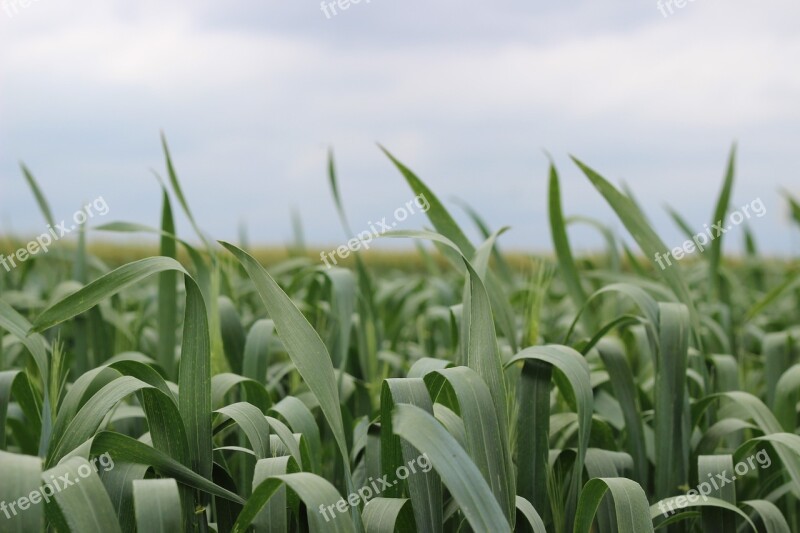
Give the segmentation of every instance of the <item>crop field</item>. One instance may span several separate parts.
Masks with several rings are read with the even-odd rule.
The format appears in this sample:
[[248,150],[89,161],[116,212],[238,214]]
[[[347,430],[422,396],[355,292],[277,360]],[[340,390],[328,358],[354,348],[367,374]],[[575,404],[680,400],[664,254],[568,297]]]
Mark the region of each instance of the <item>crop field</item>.
[[[319,259],[299,244],[285,257],[263,263],[249,246],[214,240],[203,231],[202,213],[192,213],[165,141],[162,216],[150,226],[106,219],[74,230],[74,247],[55,243],[57,226],[44,189],[24,166],[18,186],[29,186],[49,231],[29,242],[6,236],[0,286],[0,532],[114,533],[119,532],[509,532],[800,532],[800,266],[796,261],[762,257],[745,220],[761,215],[756,201],[734,212],[735,150],[731,152],[707,229],[697,235],[676,211],[671,215],[688,239],[678,249],[660,238],[630,192],[617,188],[582,161],[574,161],[628,233],[619,235],[595,220],[569,215],[556,167],[549,168],[547,204],[554,257],[514,257],[502,253],[502,229],[489,229],[476,211],[468,210],[483,239],[471,239],[429,185],[386,151],[387,161],[425,206],[419,230],[387,230],[372,242],[402,238],[417,249],[403,266],[400,259],[373,262],[374,249],[362,254],[340,193],[332,155],[328,169],[329,185],[348,244],[337,263]],[[135,260],[104,259],[90,241],[122,234],[146,236],[159,242],[157,252]],[[573,254],[567,232],[577,225],[592,227],[603,237],[607,249],[588,258]],[[744,240],[742,256],[724,257],[723,241]],[[192,235],[175,235],[175,214],[191,221]],[[723,219],[743,224],[735,233],[714,228]],[[785,200],[800,225],[800,205],[786,193]],[[84,221],[104,207],[97,201],[85,207]]]

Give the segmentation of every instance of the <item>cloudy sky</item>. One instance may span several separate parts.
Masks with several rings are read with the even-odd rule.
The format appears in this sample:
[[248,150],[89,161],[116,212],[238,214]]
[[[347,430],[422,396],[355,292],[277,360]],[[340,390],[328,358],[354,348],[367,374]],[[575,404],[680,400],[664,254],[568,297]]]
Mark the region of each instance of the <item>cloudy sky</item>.
[[[154,1],[90,0],[75,3],[52,0],[0,1],[0,232],[40,233],[45,225],[19,170],[20,159],[32,169],[50,200],[56,219],[69,218],[77,207],[102,195],[111,209],[104,221],[123,220],[158,225],[160,188],[150,169],[164,173],[158,131],[166,132],[188,199],[202,227],[215,238],[235,239],[240,221],[246,222],[252,242],[280,244],[291,239],[290,210],[299,210],[308,242],[335,246],[343,241],[324,172],[327,147],[335,149],[344,200],[355,232],[392,213],[413,196],[404,181],[376,146],[379,141],[427,182],[473,232],[456,199],[472,204],[494,228],[512,226],[500,241],[508,249],[549,250],[550,238],[546,218],[547,150],[561,170],[565,212],[594,217],[624,231],[604,202],[568,158],[573,153],[615,183],[627,182],[669,246],[683,240],[663,209],[667,203],[680,211],[699,232],[710,219],[730,146],[739,141],[739,164],[733,207],[761,198],[768,214],[750,221],[762,249],[774,254],[798,253],[800,237],[791,231],[779,190],[784,187],[800,197],[800,4],[795,0],[694,0],[664,16],[654,1],[479,2],[444,0],[366,0],[326,15],[317,0]],[[592,232],[575,228],[575,247],[588,250],[601,244]],[[743,232],[737,227],[726,246],[737,250]],[[423,227],[420,214],[402,222],[401,227]],[[181,235],[191,237],[189,225],[180,220]]]

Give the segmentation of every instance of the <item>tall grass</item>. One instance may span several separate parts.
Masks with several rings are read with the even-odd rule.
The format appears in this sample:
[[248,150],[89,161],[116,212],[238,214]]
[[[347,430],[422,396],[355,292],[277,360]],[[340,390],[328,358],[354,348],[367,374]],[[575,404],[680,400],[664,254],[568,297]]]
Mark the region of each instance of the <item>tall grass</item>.
[[[117,221],[96,228],[106,233],[149,233],[160,237],[158,254],[110,269],[82,239],[76,250],[38,256],[0,277],[0,500],[17,508],[0,508],[0,531],[125,532],[133,531],[550,532],[743,531],[800,532],[800,436],[798,432],[800,274],[782,262],[759,259],[752,233],[746,232],[748,257],[740,263],[724,260],[720,238],[706,259],[654,270],[606,226],[584,217],[568,217],[556,167],[549,170],[549,222],[557,261],[508,262],[497,246],[504,228],[493,233],[472,207],[464,206],[485,240],[473,243],[429,186],[386,150],[387,156],[414,193],[428,198],[430,231],[396,231],[385,236],[419,242],[419,268],[408,270],[377,268],[357,255],[349,268],[328,268],[303,256],[304,246],[266,269],[247,246],[210,240],[190,211],[165,141],[166,175],[161,222],[153,227]],[[635,201],[577,158],[576,164],[616,213],[646,259],[667,248]],[[609,245],[604,257],[576,259],[566,230],[574,222],[598,228]],[[726,215],[733,185],[736,156],[732,151],[713,219]],[[332,155],[327,173],[345,234],[351,235]],[[175,234],[174,208],[185,213],[203,246],[195,246]],[[42,501],[31,494],[60,476],[82,480]],[[729,478],[735,470],[737,478],[695,499],[685,493],[711,479]],[[47,221],[53,221],[50,208],[31,171],[22,170]],[[107,453],[114,468],[90,469],[90,463]],[[769,458],[740,473],[737,466],[755,455]],[[430,468],[407,472],[417,458]]]

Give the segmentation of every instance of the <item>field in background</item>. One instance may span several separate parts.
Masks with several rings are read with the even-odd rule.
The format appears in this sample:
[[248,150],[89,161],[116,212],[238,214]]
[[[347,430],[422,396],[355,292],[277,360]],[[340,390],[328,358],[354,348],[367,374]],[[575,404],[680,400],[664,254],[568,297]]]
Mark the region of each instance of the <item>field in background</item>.
[[[735,260],[723,256],[721,235],[701,255],[660,269],[649,258],[670,248],[658,237],[636,203],[583,163],[575,161],[635,240],[635,250],[596,221],[588,221],[606,237],[607,248],[591,258],[574,258],[567,229],[575,220],[562,213],[562,193],[556,168],[550,168],[548,207],[554,253],[550,258],[502,253],[497,233],[485,228],[481,243],[469,240],[425,182],[387,153],[413,192],[428,198],[427,231],[397,231],[391,236],[422,244],[413,252],[359,252],[330,270],[313,254],[212,243],[186,203],[165,142],[168,182],[160,221],[150,227],[120,221],[104,224],[105,232],[160,234],[157,247],[101,244],[95,233],[81,234],[74,247],[54,247],[0,276],[0,531],[120,532],[159,531],[461,532],[510,531],[602,533],[800,531],[800,266],[797,261],[765,259],[745,226],[746,254]],[[724,219],[728,212],[735,168],[732,152],[712,220]],[[182,210],[194,228],[193,245],[174,235],[174,210]],[[330,183],[343,227],[349,227],[331,163]],[[48,223],[52,224],[45,193],[26,175]]]
[[[94,235],[86,246],[89,253],[110,267],[117,267],[130,262],[157,255],[160,250],[157,244],[130,243],[122,244],[106,242]],[[415,272],[424,271],[428,259],[416,250],[370,250],[357,252],[366,265],[378,272],[385,272],[395,270],[402,272]],[[333,249],[332,245],[304,252],[299,252],[290,246],[258,246],[244,248],[265,267],[277,265],[289,259],[303,257],[311,264],[325,265],[320,259],[320,251]],[[504,260],[515,273],[522,274],[531,271],[534,265],[542,261],[557,261],[553,252],[541,253],[530,253],[518,251],[503,251]],[[8,255],[30,240],[0,235],[0,254]],[[579,263],[586,266],[601,267],[608,265],[608,258],[602,251],[576,258]],[[76,250],[74,243],[60,243],[58,255],[66,261],[74,261]],[[793,259],[779,257],[767,258],[760,257],[759,262],[788,267],[795,263]],[[736,267],[747,263],[748,258],[725,256],[726,263]],[[447,258],[439,254],[432,254],[430,258],[438,267],[444,268],[448,266]],[[338,261],[338,266],[354,269],[357,260],[352,256]],[[637,262],[649,270],[655,270],[656,264],[636,255]],[[628,272],[633,270],[630,261],[626,258],[621,258],[621,270]],[[177,256],[182,263],[190,259],[186,252],[179,250]],[[697,259],[683,260],[684,265],[696,263]]]

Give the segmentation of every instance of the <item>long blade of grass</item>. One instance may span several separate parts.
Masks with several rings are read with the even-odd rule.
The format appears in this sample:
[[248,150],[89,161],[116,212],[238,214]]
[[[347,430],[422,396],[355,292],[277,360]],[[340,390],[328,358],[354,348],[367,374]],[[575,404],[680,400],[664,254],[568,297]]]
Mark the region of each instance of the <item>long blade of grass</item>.
[[[321,338],[297,307],[260,264],[251,256],[232,244],[221,242],[224,247],[233,254],[242,265],[249,276],[276,326],[277,332],[297,369],[318,401],[321,409],[332,431],[341,455],[345,471],[345,475],[349,490],[353,489],[347,442],[344,432],[344,426],[340,407],[339,394],[331,358]],[[360,516],[354,516],[354,520],[360,530]]]
[[562,211],[560,187],[558,173],[552,161],[549,168],[548,209],[550,226],[554,249],[560,266],[560,274],[566,285],[568,293],[576,308],[581,309],[586,305],[587,299],[571,250],[567,233],[565,219]]
[[[170,270],[159,273],[158,304],[158,361],[170,376],[174,375],[177,319],[178,312],[177,303],[177,272]],[[160,240],[160,256],[177,259],[177,244],[174,237],[175,227],[170,200],[167,191],[163,189],[161,228],[163,232]]]
[[[654,258],[668,250],[667,246],[661,240],[652,228],[644,215],[632,200],[621,193],[605,179],[592,169],[573,157],[575,162],[610,205],[641,249],[648,256]],[[677,268],[673,266],[658,270],[680,301],[688,307],[692,321],[696,343],[701,349],[699,318],[686,284]]]
[[395,433],[408,441],[415,447],[426,454],[471,526],[475,531],[510,532],[511,528],[491,490],[478,469],[464,450],[434,417],[417,407],[407,404],[400,404],[395,407],[393,414],[393,425]]
[[40,332],[72,318],[90,309],[106,298],[110,297],[154,274],[169,270],[176,270],[188,275],[182,266],[174,259],[163,257],[152,257],[130,263],[104,275],[83,288],[56,303],[41,313],[35,320],[31,328],[32,332]]
[[623,478],[595,478],[588,481],[581,492],[574,529],[574,533],[590,533],[594,516],[606,492],[610,492],[616,514],[617,533],[645,533],[654,531],[652,521],[648,516],[648,501],[643,489],[636,482]]
[[[724,219],[728,209],[730,202],[735,172],[736,147],[735,143],[730,151],[726,173],[713,215],[712,223],[721,222],[724,226]],[[719,271],[722,255],[722,245],[723,235],[719,234],[716,238],[712,240],[709,249],[709,277],[711,280],[712,297],[716,298],[720,298],[724,296],[722,292],[722,278]]]
[[40,458],[0,451],[0,471],[3,479],[0,485],[0,502],[3,502],[3,512],[8,514],[0,518],[0,528],[6,533],[24,533],[41,531],[44,523],[44,510],[42,505],[34,505],[27,509],[14,510],[13,506],[10,513],[4,505],[8,502],[15,502],[22,496],[26,496],[38,492],[41,482],[42,465]]
[[[566,379],[566,383],[559,382],[559,386],[568,385],[568,390],[561,390],[567,398],[573,397],[576,405],[578,417],[578,451],[566,504],[565,512],[567,527],[571,527],[574,521],[574,516],[585,458],[589,443],[591,428],[591,422],[594,403],[593,399],[589,367],[583,356],[571,348],[565,346],[550,345],[526,348],[507,361],[507,366],[526,361],[539,361],[555,367]],[[536,464],[531,460],[528,464]]]
[[177,483],[172,479],[133,480],[133,496],[135,508],[136,522],[139,531],[144,531],[156,533],[172,533],[183,530],[180,509],[180,501]]
[[45,196],[33,175],[23,163],[20,163],[21,170],[30,188],[34,195],[38,205],[47,223],[54,228],[56,227],[56,222]]
[[659,303],[659,321],[660,339],[656,370],[655,399],[655,451],[656,455],[655,484],[656,497],[664,498],[673,494],[682,486],[688,484],[688,402],[686,372],[688,363],[689,323],[688,312],[682,304],[670,303]]
[[[99,477],[89,462],[82,458],[73,457],[42,474],[42,481],[51,482],[55,479],[62,480],[64,484],[69,480],[72,484],[55,491],[53,498],[69,531],[76,533],[122,533],[111,501]],[[86,476],[80,473],[85,470],[90,473]]]

